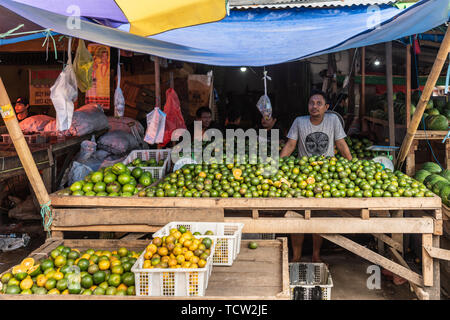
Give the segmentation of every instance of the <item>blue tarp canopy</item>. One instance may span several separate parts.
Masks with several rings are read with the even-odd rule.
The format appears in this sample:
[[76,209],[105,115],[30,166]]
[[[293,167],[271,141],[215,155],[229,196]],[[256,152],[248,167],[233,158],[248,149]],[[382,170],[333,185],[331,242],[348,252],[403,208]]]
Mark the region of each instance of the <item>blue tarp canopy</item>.
[[[232,66],[261,66],[281,63],[351,48],[366,46],[398,39],[407,36],[425,32],[448,21],[450,8],[450,0],[423,0],[406,9],[399,9],[394,6],[385,5],[377,6],[354,6],[334,8],[303,8],[231,10],[230,14],[221,21],[173,30],[146,38],[128,33],[128,24],[113,26],[105,26],[84,17],[81,22],[81,29],[72,29],[68,27],[66,15],[42,9],[51,0],[39,0],[33,6],[10,0],[0,0],[0,5],[31,22],[59,33],[91,41],[126,50],[154,55],[171,59],[211,65]],[[1,17],[0,22],[0,33],[7,32],[2,28]],[[9,40],[3,40],[4,45]]]

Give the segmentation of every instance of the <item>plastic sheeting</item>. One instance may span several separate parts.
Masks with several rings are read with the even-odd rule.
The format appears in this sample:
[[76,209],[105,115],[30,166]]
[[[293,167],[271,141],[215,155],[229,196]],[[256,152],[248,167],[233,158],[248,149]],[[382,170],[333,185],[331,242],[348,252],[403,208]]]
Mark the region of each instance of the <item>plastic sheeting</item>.
[[357,6],[334,8],[302,8],[275,10],[262,9],[239,11],[231,11],[230,15],[221,21],[173,30],[148,38],[138,36],[128,33],[129,26],[123,25],[119,28],[123,31],[81,20],[81,27],[77,29],[69,29],[66,24],[68,17],[7,0],[1,0],[3,6],[32,21],[46,28],[50,28],[60,33],[81,38],[126,50],[151,54],[171,59],[212,65],[235,66],[260,66],[280,63],[322,54],[389,41],[427,31],[448,21],[450,0],[423,0],[407,9],[401,9],[385,5],[377,7]]

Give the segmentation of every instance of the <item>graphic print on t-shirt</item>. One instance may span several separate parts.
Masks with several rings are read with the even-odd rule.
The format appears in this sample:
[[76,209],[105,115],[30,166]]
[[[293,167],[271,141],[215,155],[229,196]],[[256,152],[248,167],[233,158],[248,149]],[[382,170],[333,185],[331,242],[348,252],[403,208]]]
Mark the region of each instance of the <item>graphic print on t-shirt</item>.
[[305,147],[307,152],[313,155],[322,155],[327,152],[328,147],[329,143],[329,136],[326,134],[322,132],[314,132],[307,135],[307,136],[305,140]]

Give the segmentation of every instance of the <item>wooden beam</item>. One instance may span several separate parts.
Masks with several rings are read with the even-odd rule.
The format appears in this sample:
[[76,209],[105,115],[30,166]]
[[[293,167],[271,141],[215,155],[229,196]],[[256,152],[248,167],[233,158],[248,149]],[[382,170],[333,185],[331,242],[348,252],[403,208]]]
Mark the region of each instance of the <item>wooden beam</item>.
[[1,76],[0,79],[0,111],[10,136],[29,180],[40,205],[46,204],[50,202],[50,198],[43,181],[40,175],[27,143],[26,142],[16,116],[5,88]]
[[155,107],[161,108],[161,99],[160,80],[160,58],[156,56],[154,58],[155,78],[155,95],[156,99],[155,103]]
[[362,209],[361,212],[361,218],[364,220],[369,220],[370,218],[370,213],[368,209]]
[[101,208],[79,209],[54,208],[53,213],[54,219],[53,226],[58,227],[101,225],[122,225],[133,224],[164,225],[172,221],[187,221],[219,222],[223,221],[224,217],[223,209],[218,208],[212,209],[173,208]]
[[409,43],[406,47],[406,125],[408,128],[411,118],[410,120],[411,114],[410,115],[411,108],[411,46]]
[[388,236],[384,234],[372,234],[374,237],[389,245],[391,247],[397,250],[398,251],[403,253],[403,246],[399,243]]
[[261,218],[257,219],[237,217],[225,217],[223,222],[233,222],[244,223],[243,233],[325,233],[329,234],[340,233],[401,233],[432,233],[434,227],[432,218],[408,218],[402,219],[382,218],[375,218],[368,220],[363,220],[359,218],[311,218],[310,220],[294,218]]
[[450,250],[447,250],[433,247],[427,246],[426,246],[423,248],[427,251],[428,255],[432,257],[433,258],[450,261]]
[[[401,248],[401,250],[396,249],[403,254],[403,233],[398,233],[400,234],[392,234],[392,240],[399,244]],[[393,218],[402,218],[403,216],[403,210],[393,210],[391,215],[392,215]]]
[[386,42],[386,71],[387,89],[388,111],[389,133],[389,140],[390,146],[395,146],[395,120],[394,116],[393,93],[393,87],[392,56],[392,42]]
[[448,28],[442,42],[437,56],[430,73],[416,109],[411,120],[411,122],[407,129],[407,132],[402,144],[397,161],[396,166],[397,169],[401,168],[411,145],[427,104],[431,96],[434,87],[438,79],[447,58],[450,47],[450,32]]
[[361,63],[361,84],[360,103],[359,118],[362,119],[366,114],[365,102],[366,90],[365,84],[366,80],[365,66],[366,48],[362,46]]
[[244,209],[249,210],[253,209],[306,210],[357,210],[365,208],[372,210],[434,210],[442,207],[441,198],[437,196],[420,198],[413,197],[409,198],[402,197],[398,198],[290,198],[196,198],[170,197],[133,197],[131,202],[128,197],[112,197],[62,196],[55,193],[50,196],[54,207],[73,207],[77,208],[90,207],[129,207],[192,208],[211,208]]
[[[429,294],[423,290],[423,288],[418,286],[412,282],[408,281],[413,290],[417,296],[420,300],[429,300]],[[411,269],[409,266],[400,254],[393,248],[389,248],[395,259],[402,265],[406,268]]]
[[424,283],[425,286],[433,286],[433,259],[429,254],[425,248],[428,247],[432,247],[432,234],[423,234],[422,237],[422,268]]
[[415,284],[419,285],[423,285],[423,278],[418,274],[380,255],[365,247],[360,245],[353,241],[341,235],[336,234],[332,235],[321,234],[322,237],[352,252],[357,255],[390,271],[410,281]]

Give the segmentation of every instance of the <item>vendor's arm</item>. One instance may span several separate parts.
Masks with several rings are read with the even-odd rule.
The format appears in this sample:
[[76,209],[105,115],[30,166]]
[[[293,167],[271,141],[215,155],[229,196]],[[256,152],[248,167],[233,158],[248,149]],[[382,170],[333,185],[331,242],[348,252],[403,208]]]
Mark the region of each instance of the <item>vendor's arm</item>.
[[297,146],[297,140],[289,139],[288,139],[287,143],[286,143],[281,152],[280,155],[281,158],[284,157],[290,156]]
[[280,154],[280,157],[286,157],[291,155],[297,146],[297,142],[299,138],[299,137],[298,117],[297,119],[295,119],[287,135],[287,141]]
[[348,160],[352,160],[352,156],[349,148],[345,140],[346,139],[340,139],[335,141],[336,146],[339,152],[342,156]]

